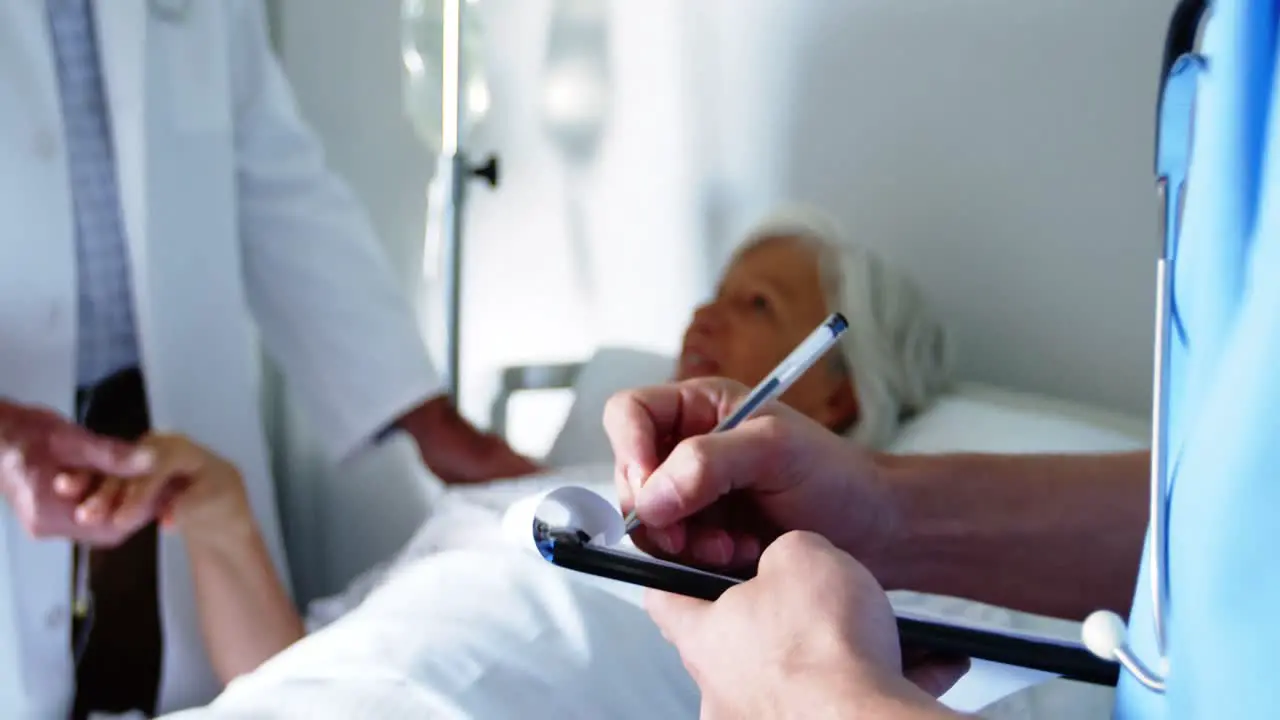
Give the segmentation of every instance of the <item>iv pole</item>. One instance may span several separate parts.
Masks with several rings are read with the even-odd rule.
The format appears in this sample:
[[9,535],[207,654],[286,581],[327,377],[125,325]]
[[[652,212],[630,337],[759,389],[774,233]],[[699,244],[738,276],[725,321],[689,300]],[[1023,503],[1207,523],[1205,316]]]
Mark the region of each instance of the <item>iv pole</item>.
[[443,0],[442,96],[442,133],[441,156],[438,166],[444,190],[441,248],[443,268],[442,276],[446,351],[446,387],[450,398],[456,407],[460,390],[460,369],[462,250],[463,214],[466,197],[466,181],[473,176],[484,178],[491,187],[496,187],[498,180],[498,165],[496,156],[490,155],[483,166],[473,167],[460,147],[462,119],[465,115],[464,71],[461,47],[461,36],[464,8],[468,0]]

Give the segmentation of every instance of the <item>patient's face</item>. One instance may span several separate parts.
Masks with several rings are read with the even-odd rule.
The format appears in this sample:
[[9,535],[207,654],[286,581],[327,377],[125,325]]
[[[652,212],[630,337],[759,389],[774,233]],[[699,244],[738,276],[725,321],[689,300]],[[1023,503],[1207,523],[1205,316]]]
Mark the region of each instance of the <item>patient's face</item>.
[[[725,270],[714,299],[697,310],[685,334],[676,379],[711,376],[725,377],[753,386],[762,380],[831,312],[822,292],[817,253],[812,248],[792,238],[770,238],[749,249]],[[828,359],[816,363],[782,398],[785,402],[831,428],[839,429],[856,418],[857,406],[852,381]]]

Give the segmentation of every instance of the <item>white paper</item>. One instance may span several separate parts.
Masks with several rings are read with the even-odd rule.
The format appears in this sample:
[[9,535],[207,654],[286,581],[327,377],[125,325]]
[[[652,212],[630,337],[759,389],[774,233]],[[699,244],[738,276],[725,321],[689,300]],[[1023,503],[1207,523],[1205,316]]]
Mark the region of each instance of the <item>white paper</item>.
[[969,672],[938,700],[958,712],[975,713],[1008,696],[1057,677],[1052,673],[977,659],[971,659]]
[[503,516],[503,534],[519,547],[538,552],[537,541],[534,531],[535,521],[541,521],[552,527],[581,530],[591,537],[591,544],[615,547],[625,536],[624,520],[612,504],[602,496],[588,489],[574,486],[563,486],[539,493],[513,503]]

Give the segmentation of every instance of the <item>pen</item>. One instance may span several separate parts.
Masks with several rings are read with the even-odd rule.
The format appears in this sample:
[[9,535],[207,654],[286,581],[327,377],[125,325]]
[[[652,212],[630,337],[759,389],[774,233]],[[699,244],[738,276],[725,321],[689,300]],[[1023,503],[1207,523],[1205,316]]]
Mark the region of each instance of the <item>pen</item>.
[[[801,376],[832,348],[848,327],[847,319],[838,312],[832,314],[803,341],[762,381],[754,388],[732,413],[717,425],[712,432],[716,433],[731,430],[755,414],[763,405],[781,395]],[[627,535],[635,530],[640,524],[634,509],[626,517],[624,523]]]

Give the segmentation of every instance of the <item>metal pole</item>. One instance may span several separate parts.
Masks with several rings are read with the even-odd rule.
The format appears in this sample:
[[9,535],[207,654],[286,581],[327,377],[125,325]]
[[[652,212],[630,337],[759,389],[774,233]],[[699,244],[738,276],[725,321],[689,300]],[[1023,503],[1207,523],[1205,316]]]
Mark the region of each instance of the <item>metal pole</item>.
[[460,147],[464,97],[461,40],[464,0],[445,0],[443,5],[442,110],[442,161],[438,164],[446,190],[444,194],[442,248],[444,268],[442,289],[445,306],[446,385],[449,396],[456,405],[460,391],[460,369],[462,250],[461,244],[463,211],[469,167]]

